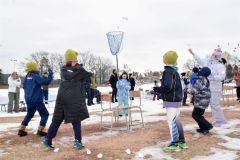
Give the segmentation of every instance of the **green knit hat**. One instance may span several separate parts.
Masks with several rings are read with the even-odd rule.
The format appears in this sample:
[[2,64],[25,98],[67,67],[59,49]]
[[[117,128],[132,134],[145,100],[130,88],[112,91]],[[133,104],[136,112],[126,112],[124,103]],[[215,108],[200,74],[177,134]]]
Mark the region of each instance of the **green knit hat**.
[[175,65],[177,65],[177,61],[178,57],[177,53],[174,51],[169,51],[165,53],[163,57],[164,60],[166,64]]
[[31,61],[27,63],[25,68],[25,72],[27,72],[27,73],[31,71],[37,71],[37,66],[38,66],[36,62],[35,61]]
[[65,60],[68,61],[76,61],[77,60],[78,52],[75,51],[71,49],[68,49],[65,54]]

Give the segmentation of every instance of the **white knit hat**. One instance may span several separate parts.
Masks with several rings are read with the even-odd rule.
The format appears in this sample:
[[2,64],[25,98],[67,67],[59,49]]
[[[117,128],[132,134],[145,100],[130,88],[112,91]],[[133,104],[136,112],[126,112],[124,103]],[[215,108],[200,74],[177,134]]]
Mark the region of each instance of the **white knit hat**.
[[217,48],[216,50],[215,48],[212,54],[212,55],[215,59],[220,60],[221,58],[223,53],[222,52],[221,48]]

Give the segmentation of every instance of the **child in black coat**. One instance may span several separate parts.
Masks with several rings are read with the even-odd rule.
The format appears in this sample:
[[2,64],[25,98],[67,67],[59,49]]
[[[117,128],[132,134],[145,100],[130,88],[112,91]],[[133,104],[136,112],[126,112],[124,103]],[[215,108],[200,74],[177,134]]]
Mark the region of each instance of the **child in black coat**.
[[165,107],[167,112],[167,119],[169,127],[171,138],[171,144],[163,148],[163,150],[168,151],[181,151],[181,149],[185,149],[188,148],[187,143],[186,145],[183,129],[180,118],[180,111],[181,103],[183,96],[181,80],[176,66],[177,62],[178,54],[174,51],[168,51],[168,52],[164,54],[163,58],[164,62],[166,65],[163,73],[161,86],[159,87],[154,87],[154,91],[159,93],[162,95],[163,103],[163,107]]

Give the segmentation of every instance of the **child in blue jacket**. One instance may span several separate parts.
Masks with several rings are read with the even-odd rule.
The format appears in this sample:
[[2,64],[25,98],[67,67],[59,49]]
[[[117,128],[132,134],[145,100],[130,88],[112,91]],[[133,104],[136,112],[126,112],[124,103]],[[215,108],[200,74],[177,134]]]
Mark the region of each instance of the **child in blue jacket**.
[[41,77],[39,72],[38,69],[37,63],[33,61],[26,63],[26,67],[25,71],[27,72],[26,78],[25,76],[23,87],[25,95],[25,100],[27,104],[27,114],[22,122],[18,132],[19,137],[25,136],[27,135],[26,128],[26,127],[30,121],[34,116],[35,112],[38,111],[41,118],[37,133],[38,136],[45,136],[46,132],[44,131],[48,118],[49,114],[47,110],[43,101],[43,92],[41,88],[42,85],[48,85],[51,83],[53,76],[52,70],[48,68],[48,77],[46,78]]
[[[129,105],[129,91],[131,88],[131,86],[128,78],[128,74],[125,72],[124,71],[120,77],[120,80],[118,80],[116,85],[117,89],[117,94],[118,106],[123,107],[128,107]],[[126,117],[128,114],[128,109],[124,109],[122,113],[119,113],[119,116],[125,115]]]

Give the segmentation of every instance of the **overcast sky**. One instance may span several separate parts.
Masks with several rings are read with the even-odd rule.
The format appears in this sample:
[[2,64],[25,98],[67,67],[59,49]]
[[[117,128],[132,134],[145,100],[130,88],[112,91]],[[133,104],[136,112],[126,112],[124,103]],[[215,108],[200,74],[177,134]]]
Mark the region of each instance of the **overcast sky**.
[[[232,50],[240,41],[240,0],[132,0],[0,0],[0,68],[3,68],[4,72],[9,72],[13,70],[13,63],[10,59],[16,59],[20,62],[31,53],[37,51],[42,51],[57,52],[62,54],[69,48],[82,52],[89,51],[98,56],[102,56],[110,58],[115,65],[115,57],[111,56],[106,37],[106,32],[116,30],[118,26],[125,34],[122,51],[119,55],[120,68],[124,64],[128,64],[134,71],[143,71],[148,69],[159,70],[163,69],[162,57],[164,53],[169,50],[176,50],[179,55],[179,59],[178,63],[180,68],[187,58],[192,58],[186,49],[190,46],[203,57],[208,54],[219,44],[223,47],[223,50]],[[127,16],[128,20],[122,19]],[[231,46],[226,46],[228,42]]]

